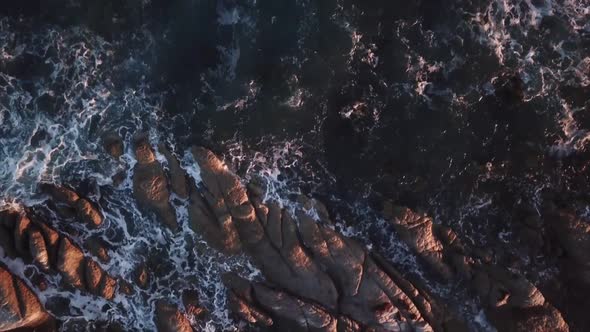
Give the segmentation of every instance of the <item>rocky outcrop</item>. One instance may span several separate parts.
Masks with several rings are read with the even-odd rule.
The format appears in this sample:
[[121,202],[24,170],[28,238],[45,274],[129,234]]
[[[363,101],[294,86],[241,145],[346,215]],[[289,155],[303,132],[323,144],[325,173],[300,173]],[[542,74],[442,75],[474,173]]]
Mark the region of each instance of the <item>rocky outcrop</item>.
[[[42,191],[50,195],[51,198],[56,205],[58,211],[65,215],[74,214],[77,219],[90,227],[95,228],[101,226],[103,222],[103,217],[96,205],[87,199],[81,197],[74,191],[64,186],[59,186],[47,183],[43,183],[40,187]],[[70,213],[66,210],[71,210],[71,213]]]
[[193,332],[192,328],[188,319],[176,306],[164,300],[158,300],[156,303],[155,315],[156,319],[156,325],[159,332]]
[[50,315],[46,312],[39,300],[32,290],[26,285],[24,281],[14,275],[4,266],[0,265],[0,331],[6,331],[15,329],[32,330],[41,325],[45,325],[49,323],[53,320]]
[[170,194],[168,187],[168,181],[161,165],[157,160],[153,149],[146,134],[139,134],[134,139],[134,149],[137,162],[134,169],[133,182],[133,193],[140,206],[155,213],[162,223],[174,231],[178,230],[178,225],[175,212],[169,202]]
[[248,191],[221,160],[210,151],[202,148],[193,148],[193,154],[200,166],[203,185],[191,191],[191,222],[197,232],[201,232],[210,243],[227,253],[237,252],[241,247],[261,270],[268,284],[251,283],[234,275],[227,275],[224,280],[229,289],[229,306],[237,316],[250,323],[282,330],[331,331],[360,331],[366,328],[378,330],[399,330],[444,331],[454,315],[436,300],[417,288],[390,265],[385,268],[383,259],[376,260],[373,255],[354,240],[344,237],[328,226],[330,222],[325,207],[317,201],[301,198],[302,207],[292,212],[272,203],[262,203],[263,189],[253,184]]
[[491,263],[483,257],[479,256],[461,244],[456,234],[450,229],[443,226],[434,224],[431,218],[402,207],[395,206],[388,201],[384,208],[384,214],[394,226],[400,237],[423,261],[433,271],[445,280],[461,277],[478,295],[487,315],[499,331],[570,331],[561,314],[548,302],[537,288],[523,277],[511,272],[505,268]]
[[68,237],[58,232],[34,215],[28,213],[9,210],[0,211],[0,239],[3,240],[0,245],[10,258],[21,258],[27,263],[34,264],[47,273],[60,273],[66,286],[75,288],[111,300],[114,296],[117,285],[117,281],[102,269],[98,263],[84,254],[83,250]]
[[207,314],[206,308],[201,307],[199,300],[198,292],[195,290],[184,290],[182,296],[182,302],[184,306],[186,313],[189,317],[193,317],[195,319],[201,318]]
[[209,185],[202,188],[191,191],[189,212],[191,227],[194,231],[201,234],[212,247],[229,254],[240,252],[241,245],[233,218],[237,217],[235,209],[246,199],[246,192],[239,184],[239,180],[228,173],[224,164],[209,151],[199,148],[194,148],[193,153],[201,169],[201,176],[204,183]]
[[158,147],[159,152],[164,156],[167,162],[170,186],[172,190],[179,198],[183,199],[187,199],[189,195],[189,191],[187,175],[181,167],[179,162],[176,158],[168,149],[165,145],[161,143]]
[[563,209],[561,210],[554,210],[549,213],[547,218],[550,229],[565,253],[563,261],[564,271],[570,280],[575,281],[583,286],[590,291],[590,221],[580,217],[571,211]]
[[114,158],[117,159],[123,155],[124,151],[124,146],[123,141],[119,134],[115,132],[106,132],[102,138],[103,146],[106,152]]
[[588,254],[590,247],[590,220],[578,213],[571,202],[556,204],[549,202],[544,207],[542,220],[544,225],[543,241],[544,254],[552,257],[554,264],[559,268],[559,272],[548,286],[550,293],[546,294],[565,316],[573,331],[586,331],[590,329],[590,321],[587,316],[590,305],[590,258]]

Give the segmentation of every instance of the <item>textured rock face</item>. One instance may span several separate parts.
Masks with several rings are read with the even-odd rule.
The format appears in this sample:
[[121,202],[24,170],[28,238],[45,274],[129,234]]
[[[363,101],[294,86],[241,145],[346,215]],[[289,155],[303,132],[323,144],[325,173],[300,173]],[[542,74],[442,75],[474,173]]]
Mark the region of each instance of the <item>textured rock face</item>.
[[569,278],[578,282],[590,289],[590,221],[578,217],[570,211],[564,210],[555,211],[548,219],[550,224],[550,230],[552,230],[557,238],[561,246],[567,254],[564,259]]
[[193,332],[190,323],[185,315],[180,312],[177,307],[163,300],[156,301],[156,325],[159,332]]
[[523,277],[515,274],[503,267],[485,262],[474,255],[460,243],[455,233],[445,227],[433,224],[432,219],[416,213],[406,208],[397,207],[389,203],[384,207],[384,215],[390,219],[403,241],[409,245],[424,262],[428,266],[446,280],[460,276],[475,290],[493,324],[501,331],[570,331],[562,316],[544,297],[536,287]]
[[170,197],[167,180],[163,168],[157,161],[153,150],[146,135],[140,134],[135,137],[134,145],[134,149],[137,162],[134,169],[133,184],[133,191],[138,203],[147,209],[155,212],[162,223],[174,231],[178,230],[178,225],[175,213],[169,201]]
[[34,264],[48,273],[58,273],[62,276],[66,286],[75,288],[110,300],[114,297],[117,284],[116,280],[105,272],[92,258],[86,256],[81,248],[74,244],[71,239],[53,229],[35,216],[28,216],[27,214],[9,210],[0,211],[0,237],[4,240],[0,245],[10,258],[22,258],[25,262]]
[[64,186],[58,186],[51,184],[42,184],[41,189],[49,195],[56,205],[71,209],[76,218],[90,227],[96,228],[102,225],[103,221],[103,217],[96,205],[85,198],[81,198],[76,192]]
[[[234,275],[225,276],[225,281],[229,289],[229,304],[234,313],[245,321],[262,326],[271,326],[275,329],[317,331],[360,331],[363,326],[379,330],[403,331],[415,329],[423,331],[444,330],[444,325],[454,316],[432,297],[426,296],[390,266],[385,271],[366,250],[353,240],[344,237],[330,228],[325,207],[315,201],[302,198],[303,207],[293,213],[273,204],[262,204],[262,190],[252,185],[249,193],[233,173],[210,151],[200,148],[194,148],[193,153],[201,169],[203,188],[195,188],[191,197],[192,212],[191,216],[195,231],[204,231],[209,242],[227,253],[236,252],[241,246],[261,270],[269,284],[251,283]],[[311,210],[317,213],[325,224],[311,218]]]
[[187,199],[189,195],[189,190],[187,176],[184,171],[180,166],[179,162],[176,158],[167,148],[164,144],[159,144],[158,147],[159,152],[165,157],[167,162],[170,186],[173,192],[179,197],[183,199]]
[[[153,212],[167,226],[178,230],[169,187],[176,193],[175,201],[187,205],[190,226],[213,247],[228,255],[245,254],[262,273],[263,280],[250,281],[232,272],[222,276],[227,289],[227,306],[238,319],[257,328],[276,331],[404,331],[464,332],[469,330],[467,323],[440,298],[432,294],[421,282],[401,273],[384,257],[336,231],[325,206],[318,201],[300,195],[297,204],[287,209],[276,203],[263,201],[264,189],[254,181],[247,186],[211,151],[196,147],[191,151],[200,168],[202,181],[198,186],[191,182],[172,153],[162,146],[158,149],[167,160],[167,171],[160,165],[146,137],[140,135],[134,144],[137,161],[133,183],[134,193],[140,205]],[[403,242],[443,281],[468,286],[477,297],[488,318],[498,331],[570,331],[562,315],[531,282],[463,244],[451,229],[437,224],[428,216],[388,203],[383,212]],[[35,208],[0,211],[0,246],[9,258],[21,260],[48,275],[60,274],[59,287],[99,296],[117,305],[115,296],[144,296],[150,292],[154,284],[151,279],[158,266],[143,264],[134,269],[131,276],[138,288],[107,273],[100,264],[110,262],[108,252],[99,239],[90,237],[83,241],[57,231]],[[35,294],[7,270],[0,266],[0,328],[29,328],[52,321]],[[564,267],[575,266],[580,275],[570,274],[571,279],[584,286],[587,282],[588,223],[567,211],[556,211],[550,224],[564,252]],[[203,318],[206,313],[199,305],[197,292],[190,288],[176,294],[177,299],[162,298],[149,304],[154,314],[153,322],[159,331],[193,331],[192,323]],[[102,223],[102,215],[97,205],[67,187],[44,184],[41,188],[51,196],[51,208],[58,214],[84,221],[94,233]],[[80,329],[84,322],[75,322],[73,326]],[[98,260],[91,258],[86,252],[92,253]]]
[[0,331],[6,331],[16,329],[23,329],[31,330],[52,320],[51,316],[47,313],[36,296],[28,286],[20,279],[9,272],[4,266],[0,266]]
[[123,155],[124,151],[124,145],[122,140],[118,133],[114,132],[107,132],[103,137],[103,144],[104,148],[112,157],[116,159]]

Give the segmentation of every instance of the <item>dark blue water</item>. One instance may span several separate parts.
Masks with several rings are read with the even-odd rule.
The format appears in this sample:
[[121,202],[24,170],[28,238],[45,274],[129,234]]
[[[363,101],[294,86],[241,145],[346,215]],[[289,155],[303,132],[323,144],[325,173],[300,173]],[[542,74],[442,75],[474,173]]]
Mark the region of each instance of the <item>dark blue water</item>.
[[[153,144],[167,143],[182,161],[182,166],[199,182],[198,171],[187,150],[194,144],[205,146],[222,155],[245,181],[260,175],[269,183],[272,197],[288,202],[291,196],[301,192],[324,200],[344,231],[357,236],[366,244],[378,248],[407,269],[420,272],[413,257],[384,230],[377,213],[384,198],[427,212],[438,222],[453,227],[466,242],[483,247],[505,246],[504,256],[541,288],[558,273],[551,262],[524,254],[514,225],[520,219],[540,214],[548,202],[571,206],[582,215],[590,215],[588,180],[590,128],[590,5],[587,0],[385,1],[313,0],[201,0],[76,1],[20,1],[0,5],[0,164],[0,205],[18,206],[42,203],[45,198],[36,193],[37,182],[48,181],[87,188],[88,194],[105,202],[113,233],[126,235],[110,237],[116,262],[105,268],[112,273],[127,277],[147,252],[172,260],[167,274],[154,281],[151,290],[131,302],[120,298],[112,310],[112,318],[125,321],[129,329],[153,330],[152,307],[154,300],[196,286],[213,317],[205,324],[209,330],[238,328],[227,312],[219,272],[237,269],[257,274],[244,257],[228,263],[206,245],[184,225],[189,237],[164,234],[154,224],[143,221],[131,196],[131,173],[119,187],[113,186],[112,175],[135,164],[130,142],[135,131],[148,131]],[[72,308],[64,317],[103,317],[101,304],[82,295],[50,290],[40,295],[46,300],[67,298]],[[100,138],[109,131],[116,131],[125,139],[126,153],[119,163],[106,157]],[[474,323],[474,328],[489,329],[477,303],[465,303],[460,294],[454,301]],[[180,221],[186,221],[186,203],[176,202]],[[433,282],[430,286],[444,295],[454,292]]]

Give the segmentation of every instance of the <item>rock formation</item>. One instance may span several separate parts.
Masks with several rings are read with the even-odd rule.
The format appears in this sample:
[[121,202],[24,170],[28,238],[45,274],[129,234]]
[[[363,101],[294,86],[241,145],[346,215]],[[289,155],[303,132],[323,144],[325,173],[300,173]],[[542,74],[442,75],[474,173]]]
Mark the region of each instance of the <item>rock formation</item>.
[[22,258],[25,262],[34,264],[44,271],[51,273],[58,273],[62,276],[66,287],[72,287],[110,300],[114,297],[118,281],[102,269],[99,264],[90,257],[86,256],[81,248],[65,235],[60,233],[36,216],[26,212],[20,212],[8,210],[0,211],[0,239],[3,240],[0,245],[9,258]]
[[158,300],[156,303],[156,325],[159,332],[193,332],[190,323],[187,318],[184,314],[180,312],[176,306],[169,303],[164,300]]
[[80,197],[76,192],[64,186],[58,186],[44,182],[40,187],[42,191],[50,195],[51,198],[57,206],[58,210],[67,215],[67,210],[71,210],[78,220],[93,228],[101,226],[103,222],[103,217],[96,205],[85,198]]
[[[262,274],[263,280],[248,280],[233,272],[223,275],[223,281],[227,288],[227,306],[237,319],[264,330],[297,331],[413,331],[460,332],[469,330],[468,324],[446,301],[433,294],[421,281],[401,272],[378,253],[337,232],[326,207],[319,201],[300,195],[295,206],[287,209],[274,202],[264,202],[265,189],[254,180],[247,187],[212,151],[197,147],[191,149],[200,169],[202,182],[197,185],[190,181],[174,155],[162,144],[157,148],[166,160],[166,169],[159,163],[146,135],[138,135],[134,147],[137,162],[133,179],[133,192],[140,206],[153,213],[170,229],[179,230],[169,188],[187,205],[190,227],[202,236],[209,245],[227,255],[245,253]],[[562,315],[531,282],[462,243],[452,229],[434,223],[433,218],[387,202],[382,213],[390,221],[399,237],[442,282],[465,284],[476,294],[487,317],[499,331],[570,331]],[[33,209],[25,207],[18,211],[7,209],[0,212],[0,245],[7,257],[34,265],[45,274],[60,273],[64,289],[74,289],[111,300],[116,296],[142,296],[141,291],[150,291],[152,266],[139,265],[130,273],[138,288],[108,274],[100,265],[110,260],[105,246],[99,238],[89,237],[83,247],[76,243],[75,234],[62,234]],[[53,321],[32,291],[5,268],[0,267],[2,302],[0,309],[0,329],[33,327]],[[590,247],[588,223],[565,210],[554,210],[549,225],[566,254],[563,259],[564,272],[571,266],[577,267],[568,276],[582,287],[587,287],[590,267],[586,253]],[[175,299],[160,298],[154,304],[154,323],[159,331],[192,331],[194,321],[202,318],[207,312],[199,305],[197,291],[184,289]],[[75,218],[93,227],[101,226],[103,218],[98,206],[67,187],[43,183],[41,189],[50,196],[51,209],[66,218]],[[90,252],[98,261],[85,253]]]
[[37,297],[31,289],[26,285],[24,281],[14,275],[4,266],[0,266],[0,331],[7,331],[16,329],[29,330],[33,330],[42,325],[52,324],[53,319],[45,310]]
[[402,239],[423,261],[430,268],[441,277],[447,280],[457,277],[463,278],[467,284],[475,290],[488,316],[496,328],[501,331],[570,331],[560,312],[548,302],[537,288],[527,280],[503,267],[487,262],[483,257],[479,257],[461,244],[456,234],[450,229],[443,226],[434,224],[431,218],[402,207],[395,206],[389,202],[384,207],[384,214],[392,223]]
[[116,159],[123,155],[124,151],[124,145],[122,140],[118,133],[114,132],[107,132],[103,137],[103,146],[109,155]]
[[156,159],[154,151],[149,141],[148,137],[144,134],[138,134],[134,140],[134,149],[137,162],[134,169],[133,182],[133,190],[135,197],[139,204],[149,210],[154,212],[162,223],[174,231],[178,230],[178,225],[175,213],[169,201],[170,195],[166,176],[162,167]]
[[[234,275],[225,276],[225,281],[229,289],[230,307],[241,319],[254,324],[283,330],[334,331],[346,330],[359,331],[365,328],[399,331],[411,330],[432,331],[444,331],[449,323],[454,320],[454,315],[435,299],[406,279],[389,264],[385,270],[383,259],[375,260],[373,255],[353,240],[342,236],[330,228],[325,209],[319,202],[301,198],[307,204],[293,213],[273,203],[263,204],[260,189],[253,185],[249,193],[236,176],[210,151],[196,147],[193,152],[201,170],[203,186],[194,190],[191,196],[192,222],[197,231],[203,231],[208,241],[227,253],[236,252],[241,246],[261,270],[268,284],[251,283]],[[327,224],[313,219],[311,211],[318,211]]]

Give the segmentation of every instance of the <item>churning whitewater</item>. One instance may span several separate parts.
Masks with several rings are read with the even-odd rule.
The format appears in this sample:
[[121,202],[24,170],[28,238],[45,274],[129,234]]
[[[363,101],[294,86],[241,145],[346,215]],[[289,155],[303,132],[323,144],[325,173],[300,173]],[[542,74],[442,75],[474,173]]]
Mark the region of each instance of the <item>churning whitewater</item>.
[[91,2],[54,0],[44,4],[31,0],[0,5],[0,182],[0,331],[587,331],[590,288],[590,154],[590,3],[586,0],[423,0],[415,2],[370,0],[136,0]]

